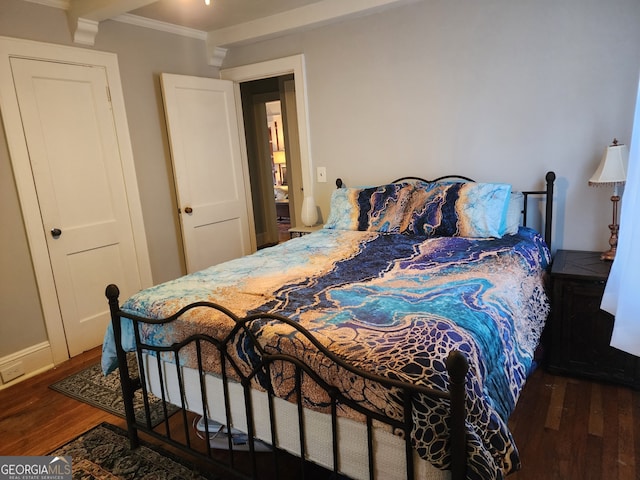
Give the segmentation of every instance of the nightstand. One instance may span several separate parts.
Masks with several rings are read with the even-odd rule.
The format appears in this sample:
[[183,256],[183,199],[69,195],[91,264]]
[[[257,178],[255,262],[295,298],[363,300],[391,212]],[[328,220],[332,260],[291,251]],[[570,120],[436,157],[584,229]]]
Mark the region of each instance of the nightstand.
[[291,238],[301,237],[302,236],[313,232],[323,228],[322,224],[318,225],[312,226],[311,227],[303,226],[297,227],[293,227],[288,230]]
[[550,372],[585,377],[597,380],[616,382],[640,389],[640,359],[609,346],[614,320],[613,316],[599,308],[612,262],[600,261],[600,252],[593,252],[569,250],[560,250],[556,253],[551,271],[552,285],[552,309],[550,331],[550,348],[547,366]]

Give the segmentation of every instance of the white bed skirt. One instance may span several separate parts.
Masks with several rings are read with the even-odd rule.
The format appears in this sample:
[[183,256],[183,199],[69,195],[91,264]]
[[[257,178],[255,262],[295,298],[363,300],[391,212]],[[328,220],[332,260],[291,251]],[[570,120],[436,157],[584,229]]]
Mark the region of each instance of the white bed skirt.
[[[366,424],[338,416],[339,472],[354,479],[369,479]],[[405,457],[405,444],[401,438],[385,430],[373,428],[373,441],[376,479],[406,480]],[[330,469],[333,467],[331,422],[330,415],[304,408],[303,419],[308,460]],[[275,397],[276,436],[280,448],[299,456],[299,434],[297,405]],[[252,399],[256,437],[267,443],[271,442],[271,435],[267,393],[252,389]],[[225,418],[222,379],[208,373],[205,377],[205,386],[208,403],[209,419],[225,424]],[[186,409],[197,414],[203,415],[201,395],[197,370],[181,366],[186,393]],[[247,429],[243,391],[241,385],[235,382],[229,382],[232,426],[246,433]],[[163,376],[165,387],[165,399],[170,403],[180,406],[181,400],[175,364],[162,362]],[[415,479],[423,480],[450,480],[450,472],[440,470],[414,454]],[[143,361],[147,375],[147,389],[160,398],[161,392],[156,358],[144,354]]]

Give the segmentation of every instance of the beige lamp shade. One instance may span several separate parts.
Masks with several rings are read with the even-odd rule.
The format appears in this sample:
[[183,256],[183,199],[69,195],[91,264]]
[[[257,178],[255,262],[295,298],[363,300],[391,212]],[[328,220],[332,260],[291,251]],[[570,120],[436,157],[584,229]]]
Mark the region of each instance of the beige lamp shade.
[[275,164],[285,164],[286,162],[286,158],[285,151],[281,150],[279,151],[274,151],[273,154],[273,159]]
[[589,180],[589,186],[615,186],[625,184],[627,173],[629,152],[627,146],[623,144],[619,144],[615,138],[613,143],[606,148],[601,161],[596,171]]

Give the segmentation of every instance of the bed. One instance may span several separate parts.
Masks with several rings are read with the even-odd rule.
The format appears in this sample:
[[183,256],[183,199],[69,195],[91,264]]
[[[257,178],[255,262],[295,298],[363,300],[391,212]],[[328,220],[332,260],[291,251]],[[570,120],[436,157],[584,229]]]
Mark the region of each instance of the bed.
[[[544,277],[549,265],[554,172],[548,172],[544,191],[511,192],[511,185],[479,183],[457,176],[428,180],[406,177],[387,184],[364,188],[337,188],[331,198],[331,211],[324,229],[140,292],[120,304],[116,285],[106,287],[112,318],[103,346],[103,371],[119,368],[131,441],[136,446],[138,430],[251,478],[262,478],[264,456],[272,458],[276,476],[286,452],[300,457],[301,479],[309,464],[319,464],[336,478],[500,479],[521,467],[517,450],[506,423],[530,372],[535,368],[534,356],[549,310]],[[179,408],[181,423],[166,417],[160,428],[152,426],[148,411],[145,422],[136,422],[132,398],[137,388]],[[139,377],[132,378],[126,360],[126,351],[137,352]],[[524,224],[542,210],[544,236]],[[542,195],[544,208],[536,208]]]

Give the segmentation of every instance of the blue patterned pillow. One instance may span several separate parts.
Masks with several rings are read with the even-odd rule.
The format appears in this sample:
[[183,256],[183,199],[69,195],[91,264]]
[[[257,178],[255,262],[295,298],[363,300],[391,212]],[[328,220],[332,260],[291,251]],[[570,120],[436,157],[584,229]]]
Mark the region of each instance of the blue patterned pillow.
[[416,185],[405,219],[400,227],[401,233],[424,235],[432,237],[456,236],[474,238],[502,237],[506,231],[506,216],[510,198],[511,186],[507,184],[477,183],[421,183]]
[[401,224],[405,216],[406,209],[414,189],[413,185],[405,183],[398,183],[366,188],[339,188],[332,193],[329,217],[324,228],[345,230],[376,231],[391,233],[399,233]]

